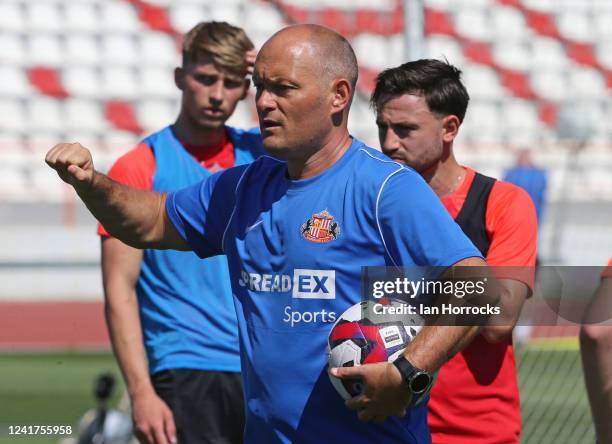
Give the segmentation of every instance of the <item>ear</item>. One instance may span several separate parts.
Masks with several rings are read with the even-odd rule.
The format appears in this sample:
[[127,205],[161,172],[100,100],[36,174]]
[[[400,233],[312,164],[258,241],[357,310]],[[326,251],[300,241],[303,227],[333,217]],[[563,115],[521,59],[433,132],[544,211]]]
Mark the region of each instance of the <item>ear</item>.
[[456,115],[449,115],[445,117],[444,116],[442,124],[443,126],[442,132],[443,130],[442,140],[446,143],[452,143],[458,134],[459,127],[461,123]]
[[174,71],[174,81],[177,88],[182,91],[184,88],[184,69],[181,67],[176,67]]
[[332,107],[332,113],[335,114],[344,110],[349,107],[352,94],[352,87],[350,83],[347,79],[340,78],[335,80],[332,85],[332,99],[331,103]]
[[243,88],[243,92],[240,98],[240,100],[242,100],[246,98],[248,94],[250,85],[250,80],[249,78],[245,78]]

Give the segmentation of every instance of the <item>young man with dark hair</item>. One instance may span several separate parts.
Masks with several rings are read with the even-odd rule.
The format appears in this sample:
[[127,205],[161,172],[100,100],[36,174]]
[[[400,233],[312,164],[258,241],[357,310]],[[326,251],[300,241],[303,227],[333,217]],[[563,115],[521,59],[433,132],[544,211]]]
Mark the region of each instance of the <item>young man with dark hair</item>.
[[[511,184],[487,177],[459,164],[454,156],[453,144],[466,113],[469,96],[461,81],[460,70],[445,62],[427,59],[410,62],[383,72],[378,76],[371,103],[376,113],[381,149],[392,159],[415,169],[426,180],[451,215],[483,255],[490,266],[535,266],[537,226],[534,205],[523,190]],[[471,344],[442,367],[429,403],[429,421],[433,442],[443,444],[466,443],[510,443],[519,441],[521,426],[519,396],[511,334],[523,303],[533,287],[533,269],[527,268],[521,272],[500,269],[501,297],[501,317],[496,318],[496,325],[487,325]]]
[[[232,300],[227,261],[222,255],[202,261],[192,252],[137,250],[110,236],[101,225],[98,232],[102,237],[102,263],[107,322],[115,354],[122,370],[131,401],[136,432],[143,443],[168,444],[178,439],[181,444],[224,443],[241,443],[244,426],[244,407],[240,370],[237,322]],[[202,180],[218,171],[253,161],[262,151],[260,134],[256,131],[243,131],[225,125],[239,101],[246,96],[250,82],[246,77],[254,61],[253,45],[243,30],[223,22],[206,22],[197,25],[184,36],[181,66],[175,69],[175,84],[182,94],[179,116],[173,124],[147,137],[135,148],[117,160],[108,175],[116,181],[142,189],[165,192],[177,190]]]

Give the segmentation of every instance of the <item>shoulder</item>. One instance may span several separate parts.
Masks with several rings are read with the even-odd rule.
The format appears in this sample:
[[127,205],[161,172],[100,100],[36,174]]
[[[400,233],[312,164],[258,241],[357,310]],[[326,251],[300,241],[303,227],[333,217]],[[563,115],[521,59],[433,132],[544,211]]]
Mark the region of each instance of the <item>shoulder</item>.
[[250,152],[256,157],[265,154],[259,128],[243,129],[227,126],[226,127],[230,138],[234,144],[236,149],[242,149]]
[[251,163],[237,166],[216,173],[211,176],[211,181],[214,183],[221,181],[228,186],[233,185],[235,190],[240,184],[245,183],[251,180],[255,180],[261,182],[262,178],[270,175],[277,174],[282,171],[284,173],[286,163],[267,155],[262,155]]
[[498,209],[498,211],[507,211],[515,209],[522,210],[529,210],[533,207],[533,203],[528,193],[522,188],[512,183],[501,180],[496,180],[489,196],[488,204],[488,208]]
[[[357,182],[359,186],[378,195],[392,193],[396,194],[395,198],[405,198],[407,194],[420,193],[425,189],[429,189],[420,174],[410,167],[404,165],[391,159],[381,152],[372,148],[362,144],[356,154],[356,160],[355,165],[359,180]],[[397,190],[402,190],[403,196],[397,195]]]

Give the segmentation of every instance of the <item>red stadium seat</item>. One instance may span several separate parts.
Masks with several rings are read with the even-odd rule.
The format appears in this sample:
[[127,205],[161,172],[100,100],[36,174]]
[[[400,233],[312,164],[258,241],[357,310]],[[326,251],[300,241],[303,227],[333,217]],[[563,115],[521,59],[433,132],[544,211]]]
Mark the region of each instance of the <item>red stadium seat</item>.
[[451,18],[447,13],[429,8],[425,8],[425,33],[429,35],[434,34],[441,34],[456,37],[458,36]]
[[41,93],[48,96],[59,98],[64,98],[68,96],[68,94],[63,86],[57,71],[55,69],[44,67],[33,67],[28,72],[28,77],[31,84]]
[[122,101],[108,101],[105,106],[105,118],[112,123],[115,128],[139,134],[143,131],[135,116],[134,111],[130,104]]

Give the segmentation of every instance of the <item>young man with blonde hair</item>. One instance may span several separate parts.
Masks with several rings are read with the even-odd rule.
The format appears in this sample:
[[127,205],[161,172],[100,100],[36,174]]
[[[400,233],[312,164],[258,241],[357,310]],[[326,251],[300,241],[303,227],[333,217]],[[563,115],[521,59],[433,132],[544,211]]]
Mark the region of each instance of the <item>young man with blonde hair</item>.
[[[136,431],[142,442],[155,444],[184,443],[241,443],[244,426],[244,408],[240,370],[236,314],[233,306],[226,258],[219,256],[202,261],[192,252],[137,250],[110,236],[101,225],[98,232],[102,237],[102,262],[107,322],[115,353],[123,373],[131,400]],[[224,125],[240,101],[246,96],[250,83],[246,76],[251,71],[255,56],[252,43],[242,29],[220,22],[206,22],[197,25],[184,36],[181,66],[175,69],[175,82],[182,95],[180,113],[175,123],[145,138],[140,144],[117,161],[108,175],[115,180],[139,188],[163,192],[174,191],[205,179],[214,172],[253,161],[260,153],[261,142],[258,132],[243,131]]]

